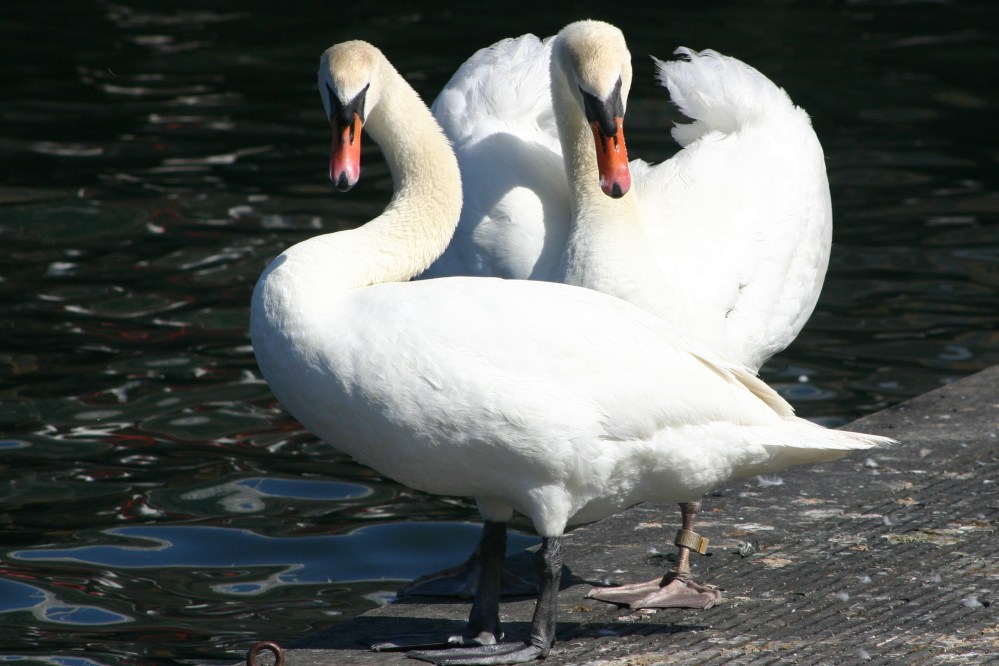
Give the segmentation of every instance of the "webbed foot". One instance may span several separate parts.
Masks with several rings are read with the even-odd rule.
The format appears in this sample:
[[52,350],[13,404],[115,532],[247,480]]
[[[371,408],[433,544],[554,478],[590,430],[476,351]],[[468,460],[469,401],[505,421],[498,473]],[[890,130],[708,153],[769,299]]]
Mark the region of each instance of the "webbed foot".
[[661,578],[641,583],[605,588],[594,588],[587,593],[586,597],[635,609],[650,608],[679,608],[708,609],[717,604],[722,598],[722,592],[717,587],[700,584],[692,580],[675,577],[664,584]]

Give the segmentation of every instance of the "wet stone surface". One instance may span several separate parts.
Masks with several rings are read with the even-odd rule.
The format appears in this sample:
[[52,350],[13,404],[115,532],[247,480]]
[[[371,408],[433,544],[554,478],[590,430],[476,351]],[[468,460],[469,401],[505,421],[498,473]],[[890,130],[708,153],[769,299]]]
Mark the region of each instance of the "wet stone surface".
[[[999,562],[995,530],[999,512],[999,366],[850,424],[849,428],[896,437],[901,443],[891,449],[857,453],[831,463],[790,469],[778,477],[753,478],[733,484],[706,498],[697,531],[711,539],[709,555],[693,560],[695,576],[725,589],[725,600],[710,610],[629,611],[584,598],[586,591],[599,582],[636,582],[664,574],[680,514],[675,506],[644,505],[568,535],[557,642],[545,665],[646,666],[658,664],[866,663],[985,663],[999,655]],[[401,654],[371,653],[361,643],[406,634],[460,630],[470,605],[422,598],[405,600],[369,612],[288,648],[286,665],[339,664],[416,664]],[[508,638],[526,637],[534,600],[504,601],[501,611]],[[515,569],[530,572],[530,552],[514,557]]]

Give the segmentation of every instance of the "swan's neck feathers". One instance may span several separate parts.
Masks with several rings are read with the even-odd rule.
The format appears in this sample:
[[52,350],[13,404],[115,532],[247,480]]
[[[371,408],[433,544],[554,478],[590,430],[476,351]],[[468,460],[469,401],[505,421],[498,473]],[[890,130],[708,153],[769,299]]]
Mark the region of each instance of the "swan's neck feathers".
[[357,229],[320,236],[301,243],[286,252],[287,261],[302,264],[296,270],[322,273],[305,279],[319,280],[325,290],[357,288],[384,282],[405,281],[422,272],[444,251],[452,236],[460,214],[462,199],[458,163],[447,139],[418,95],[386,59],[375,70],[380,91],[378,104],[370,110],[364,126],[369,136],[380,146],[390,170],[395,187],[392,199],[382,214]]
[[[578,85],[573,74],[573,65],[569,56],[556,41],[551,60],[551,84],[552,108],[554,113],[566,171],[572,191],[572,212],[574,217],[578,217],[580,209],[601,208],[607,207],[602,199],[613,200],[602,192],[599,186],[599,174],[596,161],[594,142],[591,130],[584,114]],[[634,198],[626,195],[618,203]]]
[[384,213],[359,228],[315,237],[289,248],[265,269],[254,290],[251,308],[251,335],[262,369],[289,362],[283,354],[267,350],[301,349],[307,363],[317,362],[311,355],[314,339],[321,339],[321,332],[336,315],[343,298],[357,289],[385,282],[406,281],[425,270],[445,249],[458,223],[462,202],[460,174],[453,151],[426,106],[390,64],[385,60],[372,76],[372,87],[381,86],[379,102],[370,109],[365,124],[369,136],[381,147],[394,178],[395,192]]
[[668,276],[664,274],[651,251],[642,225],[640,208],[634,188],[618,200],[606,195],[600,188],[593,136],[582,107],[570,57],[560,48],[556,38],[551,61],[551,89],[553,110],[558,121],[558,131],[567,176],[572,190],[570,232],[555,280],[599,291],[628,301],[648,311],[672,319],[694,321],[693,308],[680,285],[672,285]]

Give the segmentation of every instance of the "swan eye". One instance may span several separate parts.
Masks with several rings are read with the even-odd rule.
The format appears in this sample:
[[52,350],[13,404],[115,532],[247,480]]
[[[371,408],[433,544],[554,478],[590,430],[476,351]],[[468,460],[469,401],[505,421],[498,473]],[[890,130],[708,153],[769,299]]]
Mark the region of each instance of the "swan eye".
[[589,123],[599,122],[600,132],[609,138],[617,134],[617,119],[624,117],[624,107],[621,95],[622,82],[619,77],[614,88],[606,100],[601,100],[594,95],[580,88],[583,101],[585,115]]
[[361,118],[362,124],[365,119],[365,100],[370,84],[368,84],[352,99],[345,103],[341,103],[330,84],[326,83],[325,85],[330,104],[330,123],[339,123],[339,127],[352,125],[354,114]]

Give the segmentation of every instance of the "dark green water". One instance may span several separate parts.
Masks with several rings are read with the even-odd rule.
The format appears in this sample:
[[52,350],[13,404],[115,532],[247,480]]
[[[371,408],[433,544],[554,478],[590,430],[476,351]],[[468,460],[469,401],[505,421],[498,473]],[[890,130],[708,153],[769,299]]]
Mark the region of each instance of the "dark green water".
[[7,2],[0,9],[0,602],[0,661],[77,666],[160,663],[236,655],[260,637],[287,641],[382,602],[400,581],[464,558],[478,532],[468,503],[416,494],[352,463],[304,432],[278,408],[256,369],[246,332],[249,294],[262,267],[284,247],[318,231],[356,226],[382,209],[392,185],[374,147],[369,146],[362,184],[348,195],[336,195],[326,180],[329,132],[314,85],[319,54],[333,42],[360,37],[378,44],[429,101],[471,52],[506,35],[551,33],[584,16],[609,20],[624,29],[635,58],[636,80],[629,109],[629,147],[634,156],[657,161],[673,152],[667,131],[676,117],[644,54],[667,57],[679,44],[739,56],[778,82],[812,117],[828,159],[836,222],[832,263],[823,296],[803,335],[762,371],[806,416],[835,426],[999,362],[999,229],[997,95],[999,4],[988,2],[661,3],[641,11],[621,3],[516,3],[472,9],[470,3],[102,2]]

